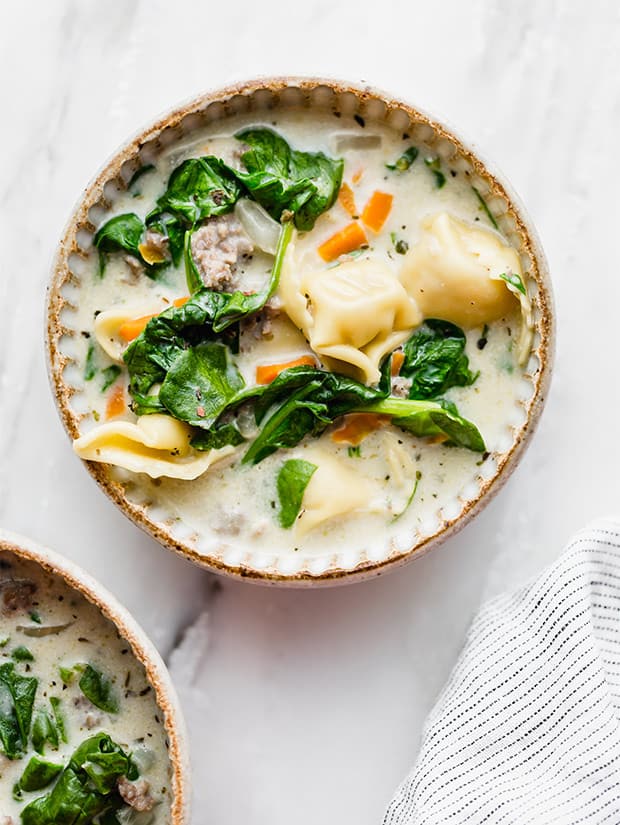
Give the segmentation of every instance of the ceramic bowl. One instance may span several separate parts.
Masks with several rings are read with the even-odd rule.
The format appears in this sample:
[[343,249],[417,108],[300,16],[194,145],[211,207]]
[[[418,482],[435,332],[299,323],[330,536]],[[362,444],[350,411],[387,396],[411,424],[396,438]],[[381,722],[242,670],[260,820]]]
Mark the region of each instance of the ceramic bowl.
[[120,636],[127,642],[136,658],[143,666],[163,717],[163,723],[168,741],[168,752],[171,765],[171,786],[172,790],[171,825],[189,825],[191,788],[187,735],[177,695],[166,667],[155,647],[128,611],[100,584],[78,566],[57,553],[22,536],[0,530],[0,552],[6,552],[39,565],[47,572],[58,577],[69,587],[95,605],[116,628]]
[[85,258],[93,253],[92,240],[96,225],[119,189],[123,191],[134,172],[162,148],[230,115],[246,113],[260,115],[279,107],[292,107],[344,114],[381,122],[428,144],[442,159],[465,171],[484,198],[504,235],[520,252],[534,311],[535,333],[518,403],[500,449],[494,452],[453,501],[445,502],[415,535],[405,534],[384,547],[360,549],[351,546],[332,550],[323,556],[283,553],[269,556],[248,548],[244,552],[218,545],[185,526],[170,512],[132,494],[127,484],[115,477],[105,464],[87,463],[88,470],[104,491],[126,515],[165,546],[214,571],[265,582],[304,585],[330,584],[373,576],[420,556],[467,524],[499,490],[517,464],[538,423],[549,385],[553,358],[553,316],[551,288],[545,258],[532,223],[506,181],[449,127],[405,102],[369,87],[322,79],[276,78],[255,80],[205,94],[161,117],[120,148],[88,187],[74,211],[58,249],[50,282],[47,318],[47,348],[52,389],[66,430],[72,439],[78,437],[85,412],[80,403],[81,386],[71,344],[79,332],[72,325],[72,314]]

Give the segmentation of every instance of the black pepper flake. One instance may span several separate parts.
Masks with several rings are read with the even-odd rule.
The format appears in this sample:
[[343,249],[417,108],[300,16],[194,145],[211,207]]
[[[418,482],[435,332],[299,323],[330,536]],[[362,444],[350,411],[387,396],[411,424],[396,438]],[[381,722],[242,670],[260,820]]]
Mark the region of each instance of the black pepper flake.
[[91,643],[89,639],[85,637],[78,637],[78,641],[82,643]]
[[365,121],[363,117],[358,114],[354,114],[354,120],[357,122],[360,127],[365,128]]
[[482,337],[478,339],[477,343],[477,347],[479,350],[483,350],[488,342],[488,340],[486,337]]
[[334,117],[339,118],[341,118],[341,112],[337,111],[334,111],[333,113]]
[[81,335],[85,338],[88,339],[90,338],[90,333],[87,331],[81,331]]
[[451,169],[450,172],[451,175],[454,179],[457,175],[457,171]]
[[140,691],[138,695],[141,697],[142,697],[146,695],[150,692],[151,688],[150,686],[146,686],[143,690]]

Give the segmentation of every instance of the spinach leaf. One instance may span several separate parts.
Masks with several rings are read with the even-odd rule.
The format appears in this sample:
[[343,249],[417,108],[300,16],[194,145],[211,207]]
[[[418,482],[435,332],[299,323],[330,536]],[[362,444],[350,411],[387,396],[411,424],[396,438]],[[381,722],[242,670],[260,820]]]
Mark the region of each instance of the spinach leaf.
[[50,697],[49,701],[51,706],[55,725],[59,735],[60,740],[65,743],[68,741],[66,731],[65,719],[60,708],[61,700],[57,697]]
[[202,430],[193,437],[190,443],[193,448],[199,450],[203,450],[220,449],[228,445],[237,446],[245,441],[244,437],[233,423],[225,423],[216,425],[207,430]]
[[293,459],[285,462],[280,470],[277,479],[277,488],[280,505],[279,521],[283,528],[290,528],[294,523],[300,511],[305,489],[318,466],[302,459]]
[[432,172],[435,182],[436,188],[440,189],[446,184],[446,178],[444,174],[441,170],[441,159],[438,157],[433,158],[429,157],[424,160],[425,164]]
[[479,191],[476,187],[472,185],[472,189],[475,194],[478,201],[481,207],[494,228],[499,230],[499,227],[495,218],[491,212],[486,201]]
[[76,750],[51,791],[27,805],[21,813],[22,825],[90,825],[98,815],[108,811],[116,811],[123,807],[122,799],[116,792],[117,781],[122,776],[127,776],[132,770],[130,757],[107,734],[100,733],[83,742]]
[[88,381],[92,380],[96,374],[98,369],[96,362],[94,341],[90,340],[88,346],[87,354],[85,363],[84,374],[84,379]]
[[256,422],[262,425],[260,432],[243,457],[243,463],[257,463],[278,449],[292,447],[308,435],[317,435],[337,418],[349,412],[375,412],[392,416],[394,424],[419,436],[438,436],[446,438],[453,444],[484,453],[484,442],[475,425],[461,417],[454,405],[446,401],[411,400],[391,397],[383,380],[378,387],[368,387],[348,377],[310,367],[302,366],[283,371],[274,381],[264,387],[253,387],[239,394],[230,406],[251,400],[254,405]]
[[295,446],[304,436],[318,434],[337,417],[383,398],[388,393],[380,387],[368,387],[348,377],[307,366],[285,369],[268,386],[252,388],[238,396],[236,403],[254,398],[255,419],[260,425],[271,408],[276,407],[263,425],[260,432],[244,456],[243,463],[258,463],[277,449]]
[[229,349],[223,344],[210,342],[201,344],[185,351],[177,357],[168,372],[160,390],[159,398],[170,413],[176,418],[195,426],[207,429],[213,424],[227,406],[229,401],[243,388],[245,383],[231,359]]
[[252,197],[266,209],[275,220],[280,220],[286,210],[293,212],[296,228],[306,231],[312,229],[317,218],[334,204],[341,184],[344,160],[330,158],[321,152],[313,153],[291,149],[285,139],[271,129],[263,128],[250,128],[238,132],[235,136],[249,147],[241,159],[247,171],[235,173]]
[[174,169],[169,179],[166,192],[158,199],[156,208],[147,216],[147,225],[158,220],[162,214],[170,213],[188,228],[209,217],[221,215],[230,212],[243,192],[232,170],[221,160],[213,156],[187,159]]
[[43,789],[49,785],[63,769],[63,766],[43,760],[36,756],[32,756],[27,765],[19,781],[20,790],[29,792]]
[[447,444],[468,449],[477,452],[485,452],[486,448],[483,438],[473,423],[461,417],[455,405],[443,399],[435,401],[423,400],[413,400],[391,397],[368,406],[365,410],[393,416],[391,423],[419,437],[438,437],[446,440]]
[[12,650],[11,656],[14,660],[18,662],[29,661],[33,661],[34,657],[31,651],[26,647],[21,645]]
[[104,711],[113,714],[118,713],[119,709],[119,702],[111,680],[90,664],[86,664],[78,684],[80,689],[85,696],[90,700],[92,704]]
[[121,368],[117,364],[113,364],[101,370],[101,374],[103,378],[103,382],[101,387],[101,391],[104,392],[116,382],[121,373]]
[[521,277],[516,273],[511,272],[509,273],[502,273],[497,276],[497,278],[505,281],[509,287],[513,288],[512,290],[520,293],[525,296],[527,295],[527,291]]
[[114,216],[99,228],[94,237],[93,242],[99,253],[99,275],[103,276],[106,264],[106,254],[114,251],[123,250],[134,256],[146,266],[138,248],[145,230],[143,220],[133,213]]
[[32,713],[38,682],[37,678],[21,676],[15,673],[13,662],[0,665],[0,743],[5,754],[10,759],[18,758],[26,750],[31,726]]
[[419,152],[418,148],[414,146],[410,146],[393,164],[385,164],[387,169],[400,172],[407,171],[411,166],[418,156]]
[[35,715],[32,727],[32,743],[35,750],[38,754],[43,755],[45,750],[45,745],[49,743],[54,750],[57,750],[59,745],[59,734],[56,725],[46,710],[39,709]]
[[412,380],[409,399],[427,399],[436,397],[446,392],[450,387],[471,385],[479,375],[470,371],[468,358],[464,353],[466,341],[463,331],[458,327],[450,322],[434,319],[429,319],[415,331],[404,346],[405,359],[401,367],[400,374]]

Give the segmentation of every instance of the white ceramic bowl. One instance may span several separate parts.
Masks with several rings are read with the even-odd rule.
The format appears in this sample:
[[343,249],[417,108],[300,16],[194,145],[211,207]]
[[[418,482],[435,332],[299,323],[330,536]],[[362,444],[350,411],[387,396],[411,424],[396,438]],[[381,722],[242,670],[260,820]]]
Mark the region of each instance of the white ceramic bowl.
[[55,552],[19,535],[0,530],[0,550],[40,565],[45,571],[59,577],[63,582],[97,607],[106,619],[113,623],[121,637],[126,640],[136,658],[143,666],[163,717],[163,725],[168,739],[168,752],[171,765],[171,825],[189,825],[191,790],[189,751],[185,726],[177,695],[164,662],[146,634],[127,610],[100,584],[78,566]]
[[119,149],[87,189],[79,202],[60,243],[49,288],[47,343],[51,384],[64,425],[72,440],[80,434],[80,383],[71,377],[71,338],[79,334],[72,324],[71,316],[83,258],[91,254],[96,215],[100,215],[110,206],[106,193],[125,188],[133,173],[161,148],[229,115],[264,112],[279,107],[298,107],[360,116],[370,121],[380,121],[429,145],[443,158],[469,173],[471,182],[481,192],[504,235],[520,252],[533,306],[535,330],[530,357],[525,370],[524,389],[515,411],[515,425],[507,425],[505,444],[494,452],[453,501],[442,502],[433,518],[414,535],[401,535],[389,545],[368,549],[349,547],[333,550],[323,556],[283,553],[266,556],[248,546],[245,552],[219,545],[178,522],[174,514],[130,494],[126,485],[114,478],[106,464],[86,463],[92,476],[126,515],[165,546],[214,571],[265,582],[307,585],[337,583],[372,576],[417,557],[460,529],[490,501],[513,471],[538,422],[549,386],[553,356],[553,317],[551,288],[545,258],[533,226],[508,184],[482,160],[479,154],[442,123],[406,103],[374,89],[326,79],[278,78],[251,81],[206,94],[160,118]]

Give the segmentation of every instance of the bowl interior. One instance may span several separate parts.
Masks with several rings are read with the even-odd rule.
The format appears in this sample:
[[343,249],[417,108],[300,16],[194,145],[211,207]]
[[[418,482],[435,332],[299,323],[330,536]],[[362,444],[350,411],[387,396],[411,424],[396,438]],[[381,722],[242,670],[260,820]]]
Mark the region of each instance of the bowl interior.
[[49,549],[36,544],[27,538],[0,529],[0,550],[37,565],[77,592],[96,607],[116,628],[120,636],[126,641],[135,657],[144,667],[146,677],[154,692],[156,703],[161,712],[163,725],[167,740],[167,751],[170,759],[172,796],[171,805],[171,825],[187,825],[189,821],[190,789],[188,748],[183,718],[177,696],[166,667],[159,654],[144,632],[125,608],[120,605],[112,594],[78,566]]
[[534,230],[517,199],[504,182],[484,164],[480,157],[447,127],[405,103],[380,92],[333,81],[289,78],[249,82],[205,95],[163,117],[119,150],[86,190],[70,220],[58,250],[49,291],[47,340],[51,383],[64,425],[72,439],[79,435],[82,421],[88,415],[81,393],[83,384],[73,343],[79,335],[74,314],[85,263],[93,253],[92,240],[96,225],[114,201],[115,193],[124,191],[135,172],[170,144],[189,139],[196,131],[235,115],[259,116],[282,107],[363,118],[367,122],[381,123],[431,147],[437,155],[468,175],[471,183],[484,198],[493,217],[505,238],[519,251],[533,308],[534,337],[517,402],[500,448],[494,451],[453,501],[443,503],[415,534],[403,532],[383,547],[369,549],[346,547],[306,557],[302,554],[258,552],[216,545],[175,517],[174,511],[138,494],[104,464],[87,463],[88,469],[106,493],[132,520],[166,546],[212,570],[271,583],[307,584],[330,583],[373,575],[418,556],[459,529],[486,504],[506,480],[515,465],[535,427],[547,393],[553,352],[551,290],[544,256]]

